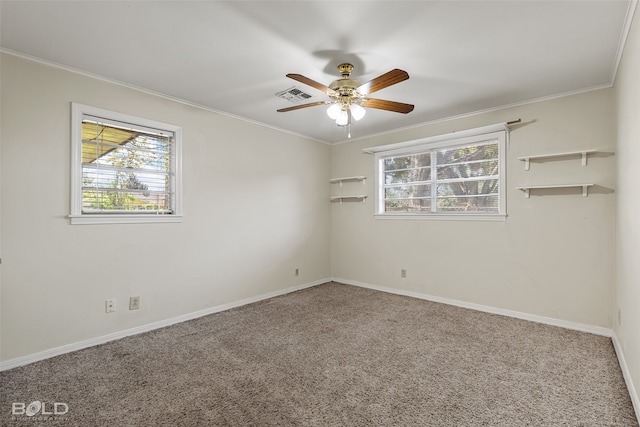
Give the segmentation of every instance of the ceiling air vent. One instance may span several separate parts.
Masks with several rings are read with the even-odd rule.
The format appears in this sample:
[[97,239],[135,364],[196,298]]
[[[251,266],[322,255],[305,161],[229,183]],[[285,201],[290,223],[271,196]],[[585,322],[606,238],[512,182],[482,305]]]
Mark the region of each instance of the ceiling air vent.
[[276,96],[288,100],[293,103],[297,103],[303,101],[305,101],[313,97],[309,94],[296,87],[292,87],[284,91],[277,93]]

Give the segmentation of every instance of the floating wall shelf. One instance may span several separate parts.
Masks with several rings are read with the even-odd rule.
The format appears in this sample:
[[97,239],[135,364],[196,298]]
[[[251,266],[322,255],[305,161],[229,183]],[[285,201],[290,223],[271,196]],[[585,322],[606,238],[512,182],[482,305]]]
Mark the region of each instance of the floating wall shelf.
[[518,157],[518,160],[525,161],[524,169],[528,171],[530,168],[530,160],[548,159],[580,155],[582,160],[582,167],[587,165],[587,155],[597,152],[597,150],[581,150],[579,151],[575,151],[559,153],[548,154],[528,156]]
[[582,187],[582,195],[587,198],[588,194],[588,188],[594,185],[590,183],[588,184],[568,184],[550,185],[528,186],[516,187],[516,188],[525,192],[525,197],[528,198],[530,197],[530,190],[541,189],[566,188],[577,188]]
[[337,202],[341,203],[344,201],[356,201],[361,200],[364,204],[368,195],[346,195],[344,196],[331,196],[330,198],[331,202]]
[[335,178],[330,179],[330,183],[339,183],[342,188],[342,186],[343,182],[362,181],[363,185],[364,185],[366,180],[366,176],[355,176],[351,177],[347,177]]
[[[361,201],[365,203],[367,196],[365,195],[343,195],[341,196],[331,196],[331,202],[338,202],[341,204],[345,201],[351,201],[349,202],[357,201]],[[366,176],[352,176],[350,177],[331,178],[330,181],[331,184],[339,183],[341,188],[344,182],[356,182],[361,181],[364,186],[366,180]]]

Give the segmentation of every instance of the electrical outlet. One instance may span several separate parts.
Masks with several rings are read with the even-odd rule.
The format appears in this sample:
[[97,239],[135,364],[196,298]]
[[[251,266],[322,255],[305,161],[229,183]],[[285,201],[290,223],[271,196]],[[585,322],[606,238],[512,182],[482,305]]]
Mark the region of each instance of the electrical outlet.
[[132,296],[131,298],[130,296],[129,306],[129,310],[136,310],[140,308],[140,297],[138,296]]
[[106,313],[115,312],[116,310],[116,299],[107,299],[105,303],[105,311]]
[[299,276],[299,268],[296,268],[294,272],[294,273],[296,277]]
[[407,277],[407,273],[406,269],[401,269],[401,270],[400,274],[401,278],[405,278]]

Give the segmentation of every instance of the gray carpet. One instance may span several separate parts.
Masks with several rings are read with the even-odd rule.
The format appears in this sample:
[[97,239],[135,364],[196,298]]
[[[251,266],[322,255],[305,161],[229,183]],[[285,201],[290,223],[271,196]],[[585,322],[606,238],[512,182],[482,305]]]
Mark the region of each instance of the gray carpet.
[[[638,426],[610,338],[334,283],[323,285],[25,366],[1,373],[1,425],[132,426],[498,426]],[[53,412],[53,402],[67,403],[57,410],[66,414],[42,417],[41,411],[32,417],[11,414],[13,402],[29,402],[44,401],[46,412]]]

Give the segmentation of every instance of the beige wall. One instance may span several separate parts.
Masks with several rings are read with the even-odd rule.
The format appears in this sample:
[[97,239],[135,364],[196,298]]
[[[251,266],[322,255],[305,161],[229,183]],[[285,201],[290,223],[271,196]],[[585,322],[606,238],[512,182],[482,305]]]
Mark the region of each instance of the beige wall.
[[[330,146],[308,140],[94,79],[7,55],[2,55],[2,132],[2,253],[1,360],[6,360],[277,291],[330,277],[330,207],[329,202]],[[71,101],[183,126],[184,223],[178,224],[69,225],[70,105]],[[117,298],[118,312],[110,314],[103,312],[106,298]],[[128,299],[132,294],[141,296],[141,310],[128,311]],[[294,277],[294,268],[300,268],[300,276]]]
[[[532,164],[527,172],[518,156],[596,149],[610,153],[614,152],[612,125],[612,90],[605,89],[433,124],[336,146],[332,149],[332,173],[333,177],[361,175],[369,176],[364,191],[369,197],[366,204],[333,204],[332,249],[333,276],[350,281],[460,301],[605,328],[612,327],[614,252],[614,155],[602,153],[589,157],[588,167],[583,167],[578,157]],[[507,218],[505,222],[389,220],[374,219],[374,165],[372,156],[362,152],[362,148],[409,140],[518,119],[526,123],[512,130],[507,151]],[[578,189],[537,191],[528,199],[515,186],[525,185],[594,182],[597,186],[584,198]],[[355,187],[334,187],[333,193],[353,191]],[[400,269],[407,269],[407,278],[400,278]]]
[[[636,391],[636,402],[638,402],[640,389],[640,190],[640,168],[637,162],[640,156],[640,22],[636,11],[636,17],[627,41],[615,84],[616,127],[617,131],[616,146],[617,195],[616,218],[616,303],[615,308],[620,310],[620,323],[616,322],[615,330]],[[640,412],[640,406],[635,409]]]

